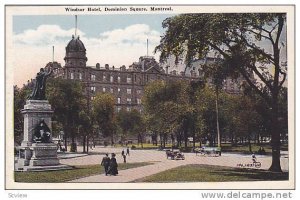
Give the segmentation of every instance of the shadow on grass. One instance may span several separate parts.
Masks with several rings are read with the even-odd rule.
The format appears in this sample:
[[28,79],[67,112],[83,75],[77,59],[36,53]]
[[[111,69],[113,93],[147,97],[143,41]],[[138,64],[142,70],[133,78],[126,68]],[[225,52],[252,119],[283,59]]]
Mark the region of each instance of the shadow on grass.
[[[100,164],[98,165],[89,165],[77,166],[73,166],[72,169],[66,170],[49,171],[37,172],[14,172],[15,180],[15,182],[41,183],[61,183],[84,177],[96,175],[104,174],[104,169]],[[154,163],[146,162],[142,162],[138,163],[128,163],[124,164],[124,163],[119,164],[118,170],[122,170],[149,165],[153,164]]]
[[214,173],[219,176],[228,177],[240,177],[241,180],[245,180],[262,181],[273,181],[288,180],[289,178],[289,173],[287,172],[272,172],[265,170],[254,169],[250,169],[228,168],[222,169],[215,169],[213,173]]
[[200,165],[194,164],[192,165],[188,165],[182,166],[162,172],[140,179],[133,181],[136,182],[160,182],[164,183],[175,182],[216,182],[249,181],[271,181],[288,180],[288,172],[277,173],[264,170],[253,169],[237,168],[224,167],[220,166],[204,165]]

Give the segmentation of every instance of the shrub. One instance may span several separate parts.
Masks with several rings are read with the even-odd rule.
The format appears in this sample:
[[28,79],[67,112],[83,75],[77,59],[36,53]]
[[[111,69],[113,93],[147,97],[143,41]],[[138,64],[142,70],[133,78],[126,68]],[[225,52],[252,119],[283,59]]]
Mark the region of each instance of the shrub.
[[186,147],[188,148],[182,147],[179,148],[181,152],[192,152],[192,147]]

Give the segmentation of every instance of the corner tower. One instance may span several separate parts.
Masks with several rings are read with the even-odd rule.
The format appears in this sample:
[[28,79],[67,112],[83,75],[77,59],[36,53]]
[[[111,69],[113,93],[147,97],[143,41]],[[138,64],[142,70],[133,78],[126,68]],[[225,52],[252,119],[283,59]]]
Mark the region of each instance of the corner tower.
[[68,67],[86,67],[87,58],[86,55],[86,50],[84,45],[80,39],[79,40],[79,36],[75,38],[73,34],[72,39],[68,44],[66,48],[66,54],[64,59],[65,61],[65,66]]

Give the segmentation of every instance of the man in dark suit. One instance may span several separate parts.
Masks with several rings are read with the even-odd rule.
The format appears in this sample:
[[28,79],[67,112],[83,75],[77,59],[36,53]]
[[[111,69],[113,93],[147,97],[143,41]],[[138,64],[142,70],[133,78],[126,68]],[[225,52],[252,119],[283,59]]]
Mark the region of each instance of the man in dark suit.
[[107,153],[105,157],[104,156],[101,163],[102,167],[103,165],[105,170],[105,174],[107,177],[109,167],[110,165],[110,157],[109,159],[108,155]]

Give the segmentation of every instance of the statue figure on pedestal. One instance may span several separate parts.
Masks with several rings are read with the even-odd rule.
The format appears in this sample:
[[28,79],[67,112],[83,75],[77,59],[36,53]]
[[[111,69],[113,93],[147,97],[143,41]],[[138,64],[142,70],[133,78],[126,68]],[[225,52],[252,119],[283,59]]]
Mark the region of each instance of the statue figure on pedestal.
[[40,72],[37,73],[36,77],[36,81],[35,86],[33,90],[31,96],[30,94],[29,99],[34,100],[46,100],[45,92],[46,88],[46,79],[52,74],[52,70],[51,68],[49,72],[44,72],[46,71],[42,68],[40,68]]

